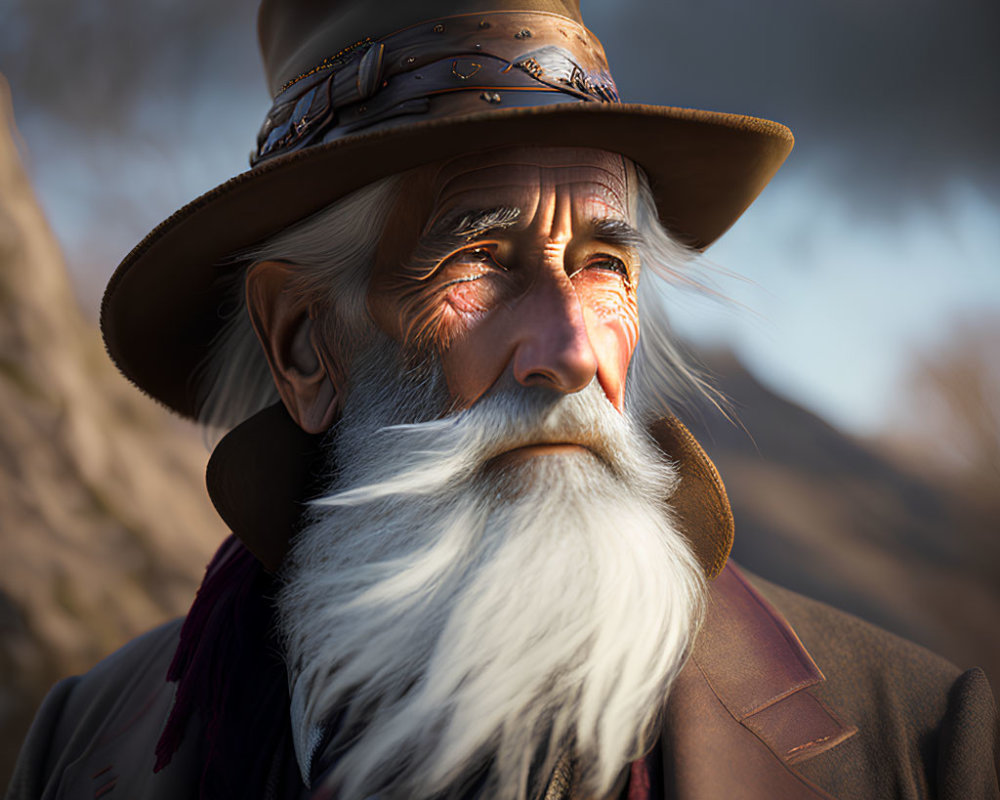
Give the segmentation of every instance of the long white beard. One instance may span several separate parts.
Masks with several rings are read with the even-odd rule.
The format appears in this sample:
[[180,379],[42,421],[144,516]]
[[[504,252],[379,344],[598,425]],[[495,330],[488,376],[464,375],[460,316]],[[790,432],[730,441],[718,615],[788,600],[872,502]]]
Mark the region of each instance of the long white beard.
[[[648,749],[671,683],[682,666],[700,617],[704,590],[702,572],[682,535],[675,529],[666,503],[677,478],[645,434],[612,407],[596,383],[574,395],[504,386],[469,409],[440,419],[444,402],[437,371],[401,369],[395,345],[381,344],[361,360],[331,455],[337,467],[330,494],[314,506],[309,523],[294,544],[278,606],[293,689],[293,723],[304,772],[323,726],[336,719],[336,730],[324,757],[337,760],[325,783],[339,799],[459,797],[474,782],[484,797],[515,800],[537,794],[560,757],[570,756],[579,788],[599,798],[611,790],[627,764]],[[511,466],[488,464],[492,458],[521,444],[570,441],[594,451],[537,456]]]

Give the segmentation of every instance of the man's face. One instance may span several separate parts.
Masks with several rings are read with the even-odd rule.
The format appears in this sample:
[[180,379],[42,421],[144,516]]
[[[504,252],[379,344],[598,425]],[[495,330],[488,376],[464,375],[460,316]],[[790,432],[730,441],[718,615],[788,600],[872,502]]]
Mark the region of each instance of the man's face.
[[[278,602],[292,684],[293,728],[302,771],[319,774],[333,796],[463,797],[473,781],[499,800],[534,795],[562,758],[573,762],[584,795],[607,797],[630,759],[649,745],[660,706],[685,657],[700,611],[702,570],[665,506],[676,483],[676,469],[652,446],[635,408],[623,409],[624,380],[638,337],[634,169],[618,156],[594,150],[511,148],[437,164],[406,175],[377,252],[366,304],[380,331],[367,330],[350,353],[340,422],[329,431],[329,489],[315,502],[283,568],[284,588]],[[323,367],[315,357],[298,385],[322,382]],[[259,275],[261,289],[281,268],[271,265]],[[351,339],[330,332],[327,346]]]
[[610,401],[621,412],[627,371],[638,337],[636,294],[639,266],[634,218],[636,180],[633,166],[619,155],[591,149],[515,147],[466,156],[422,168],[407,176],[378,250],[368,297],[369,310],[380,328],[405,346],[437,353],[456,408],[474,405],[508,371],[519,384],[543,386],[565,393],[577,392],[596,378]]

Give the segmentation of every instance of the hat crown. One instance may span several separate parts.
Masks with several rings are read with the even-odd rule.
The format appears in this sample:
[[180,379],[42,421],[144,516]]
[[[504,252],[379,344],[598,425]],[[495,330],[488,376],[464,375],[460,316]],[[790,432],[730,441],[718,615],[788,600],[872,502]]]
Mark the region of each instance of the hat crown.
[[[282,47],[274,46],[268,71],[275,100],[261,127],[250,163],[254,166],[301,149],[355,135],[413,125],[416,121],[451,120],[490,111],[574,102],[619,103],[619,97],[601,44],[582,24],[575,1],[542,0],[533,8],[522,8],[528,0],[507,0],[514,8],[469,11],[454,0],[433,0],[387,18],[372,20],[370,4],[346,3],[306,24],[305,16],[261,9],[261,37],[281,40]],[[295,27],[308,38],[300,43],[290,31]],[[461,13],[425,17],[459,9]]]
[[581,23],[579,0],[334,0],[263,0],[258,11],[258,36],[268,87],[273,97],[287,83],[351,44],[368,39],[378,39],[418,23],[457,15],[514,11],[553,13]]

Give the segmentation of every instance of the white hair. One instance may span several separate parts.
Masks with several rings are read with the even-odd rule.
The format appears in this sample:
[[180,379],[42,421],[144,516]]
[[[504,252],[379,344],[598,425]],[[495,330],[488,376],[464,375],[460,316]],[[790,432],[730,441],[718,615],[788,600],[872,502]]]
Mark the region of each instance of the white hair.
[[[292,689],[292,719],[296,750],[305,781],[318,780],[343,800],[460,798],[475,784],[482,796],[510,800],[540,795],[559,759],[570,761],[574,790],[596,798],[607,796],[628,764],[647,751],[671,684],[682,666],[700,618],[704,589],[702,570],[674,523],[668,505],[677,475],[636,421],[615,411],[597,382],[571,395],[505,380],[472,407],[440,418],[449,403],[439,365],[408,365],[397,344],[383,335],[352,364],[353,385],[343,419],[331,434],[331,487],[314,506],[282,572],[287,584],[277,600]],[[579,442],[590,451],[538,456],[499,467],[494,459],[518,447],[541,442]]]
[[[200,391],[199,422],[208,428],[225,431],[279,400],[264,354],[251,325],[245,301],[245,266],[268,260],[283,261],[300,267],[299,289],[313,292],[332,312],[324,318],[338,323],[332,335],[343,336],[354,323],[367,322],[366,299],[369,275],[378,243],[397,197],[401,176],[392,176],[361,188],[234,259],[244,266],[227,277],[229,307],[220,311],[227,318],[195,380]],[[660,223],[649,181],[639,168],[637,227],[643,238],[638,248],[642,273],[638,290],[640,337],[628,371],[627,403],[643,402],[647,407],[640,410],[646,417],[655,417],[683,405],[693,397],[703,396],[716,405],[721,398],[673,335],[664,306],[665,289],[670,286],[704,287],[693,277],[699,254],[678,242]]]
[[243,265],[226,278],[230,307],[221,311],[227,318],[196,378],[201,396],[198,419],[203,426],[221,431],[232,427],[279,400],[264,353],[253,329],[246,306],[245,277],[248,266],[265,261],[281,261],[298,266],[297,289],[314,295],[329,313],[321,317],[330,328],[325,333],[338,337],[367,323],[366,300],[369,273],[381,235],[394,204],[400,176],[390,176],[363,187],[264,242],[239,254],[233,261]]

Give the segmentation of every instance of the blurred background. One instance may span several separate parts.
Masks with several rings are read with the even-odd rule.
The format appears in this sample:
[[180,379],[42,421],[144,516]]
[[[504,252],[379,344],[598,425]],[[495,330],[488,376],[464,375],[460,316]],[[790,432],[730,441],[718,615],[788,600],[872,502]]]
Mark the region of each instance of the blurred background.
[[[583,0],[584,19],[603,41],[622,96],[627,100],[744,113],[783,121],[798,137],[791,158],[759,200],[707,256],[706,280],[726,301],[691,292],[668,297],[675,325],[735,405],[741,426],[697,407],[686,416],[722,471],[737,515],[736,559],[762,576],[837,605],[934,649],[964,667],[978,663],[1000,677],[1000,542],[1000,153],[995,142],[1000,123],[1000,5],[990,0],[881,0],[757,0]],[[40,698],[55,679],[79,671],[146,628],[186,610],[209,555],[225,533],[203,493],[205,450],[197,431],[163,412],[125,383],[105,358],[96,327],[96,311],[106,278],[129,249],[176,208],[247,167],[247,156],[269,102],[256,52],[252,0],[136,0],[6,0],[0,8],[0,71],[9,83],[0,138],[0,737],[0,786]]]

